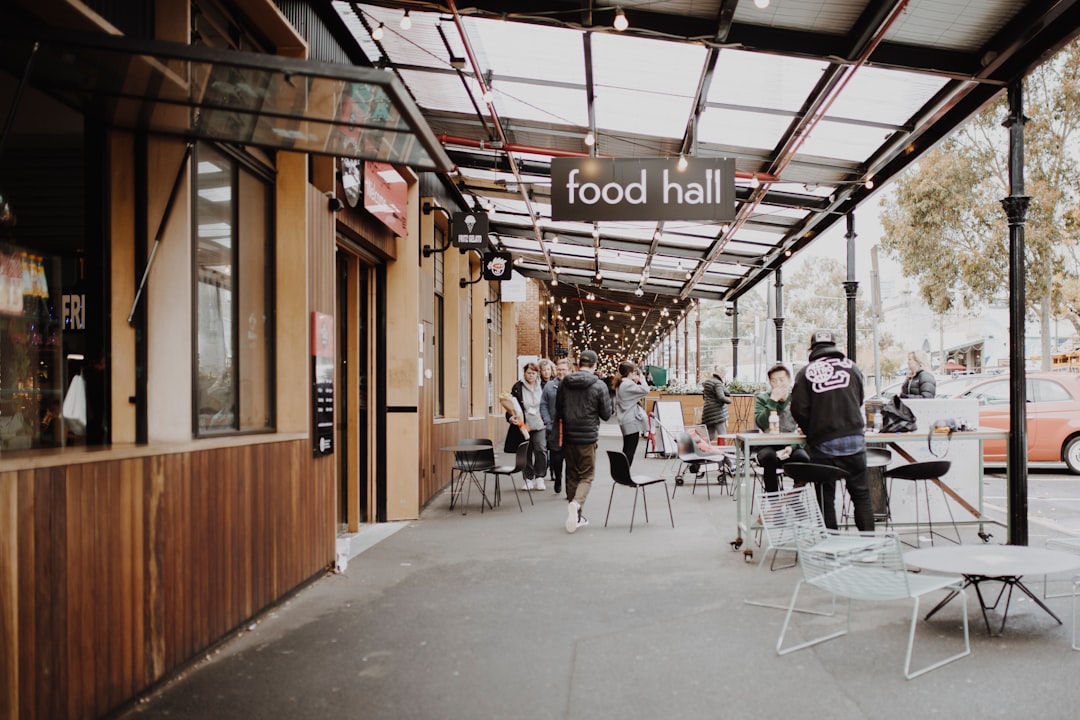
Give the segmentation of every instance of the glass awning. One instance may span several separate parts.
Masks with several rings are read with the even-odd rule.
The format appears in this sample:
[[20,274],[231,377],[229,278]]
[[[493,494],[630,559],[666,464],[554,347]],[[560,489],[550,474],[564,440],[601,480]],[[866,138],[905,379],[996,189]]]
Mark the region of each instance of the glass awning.
[[0,63],[18,78],[29,68],[29,82],[81,111],[100,117],[114,127],[306,153],[349,157],[405,165],[420,170],[447,172],[454,166],[398,77],[375,69],[275,56],[106,35],[51,32],[43,37],[9,36],[10,28],[1,31]]

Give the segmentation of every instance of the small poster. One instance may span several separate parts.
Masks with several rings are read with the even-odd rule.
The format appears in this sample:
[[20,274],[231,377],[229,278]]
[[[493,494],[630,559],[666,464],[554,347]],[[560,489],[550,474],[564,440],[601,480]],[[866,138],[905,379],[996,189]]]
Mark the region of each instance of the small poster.
[[334,347],[333,343],[334,331],[333,316],[324,313],[312,312],[313,394],[313,453],[315,457],[327,456],[333,453],[334,428]]

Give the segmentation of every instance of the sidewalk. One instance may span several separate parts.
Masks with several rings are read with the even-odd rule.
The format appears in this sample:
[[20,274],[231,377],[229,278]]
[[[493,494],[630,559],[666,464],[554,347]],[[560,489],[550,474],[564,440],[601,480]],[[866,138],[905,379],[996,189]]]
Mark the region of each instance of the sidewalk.
[[[611,487],[604,450],[621,448],[617,425],[605,424],[598,453],[597,479],[584,510],[591,524],[572,535],[563,530],[567,504],[548,488],[520,513],[505,483],[502,506],[481,515],[475,494],[467,515],[448,510],[445,496],[434,500],[419,521],[405,524],[353,558],[344,574],[326,576],[253,624],[253,628],[121,717],[323,719],[656,718],[826,718],[838,720],[944,717],[1075,717],[1080,699],[1080,653],[1070,650],[1068,597],[1047,602],[1066,623],[1061,627],[1026,597],[1014,595],[1004,636],[988,638],[974,592],[968,592],[972,655],[909,682],[902,673],[911,603],[855,604],[852,634],[780,658],[774,649],[785,612],[745,605],[744,597],[787,603],[800,571],[758,569],[733,550],[735,503],[714,484],[711,498],[685,484],[673,499],[674,530],[658,488],[649,488],[649,524],[639,508],[632,535],[628,531],[633,492],[617,487],[609,527],[602,527]],[[955,652],[961,642],[958,603],[951,603],[929,622],[919,620],[913,664]],[[842,620],[800,615],[793,627],[815,633]],[[670,461],[640,457],[634,473],[660,472]],[[964,542],[979,542],[970,529]],[[1027,578],[1036,593],[1043,585]]]

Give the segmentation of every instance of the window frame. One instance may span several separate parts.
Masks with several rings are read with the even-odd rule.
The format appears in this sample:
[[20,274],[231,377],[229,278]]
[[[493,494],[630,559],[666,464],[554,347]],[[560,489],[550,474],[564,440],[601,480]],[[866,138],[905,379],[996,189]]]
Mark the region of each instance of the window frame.
[[[274,169],[238,148],[206,141],[194,142],[191,163],[191,228],[192,238],[191,261],[192,272],[190,297],[192,324],[191,330],[192,426],[193,438],[202,439],[276,433],[276,306],[275,301],[276,235],[274,193],[276,175]],[[231,226],[231,245],[230,260],[232,271],[230,314],[233,382],[231,392],[234,409],[231,425],[224,427],[202,427],[200,415],[200,398],[199,323],[200,313],[198,167],[206,147],[230,161],[230,183],[233,200],[229,214]],[[245,271],[241,266],[241,218],[251,210],[242,206],[241,173],[245,173],[262,185],[265,194],[263,226],[264,230],[263,298],[266,320],[264,324],[266,385],[265,396],[267,426],[242,428],[239,387],[245,378],[239,356],[241,324],[239,317]]]

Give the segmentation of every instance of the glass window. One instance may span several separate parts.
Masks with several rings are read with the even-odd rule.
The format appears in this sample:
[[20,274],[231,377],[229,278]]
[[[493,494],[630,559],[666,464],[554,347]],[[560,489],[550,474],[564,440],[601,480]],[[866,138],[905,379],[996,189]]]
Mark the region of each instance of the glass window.
[[965,395],[968,397],[973,397],[977,399],[980,405],[1008,405],[1010,400],[1009,380],[997,380],[985,384],[972,389]]
[[233,156],[204,143],[197,148],[195,199],[195,258],[196,434],[203,436],[234,432],[267,430],[273,428],[272,311],[269,280],[273,267],[270,182],[262,173]]
[[1035,380],[1033,383],[1035,392],[1030,399],[1036,402],[1064,402],[1071,401],[1072,397],[1066,388],[1056,382],[1048,380]]

